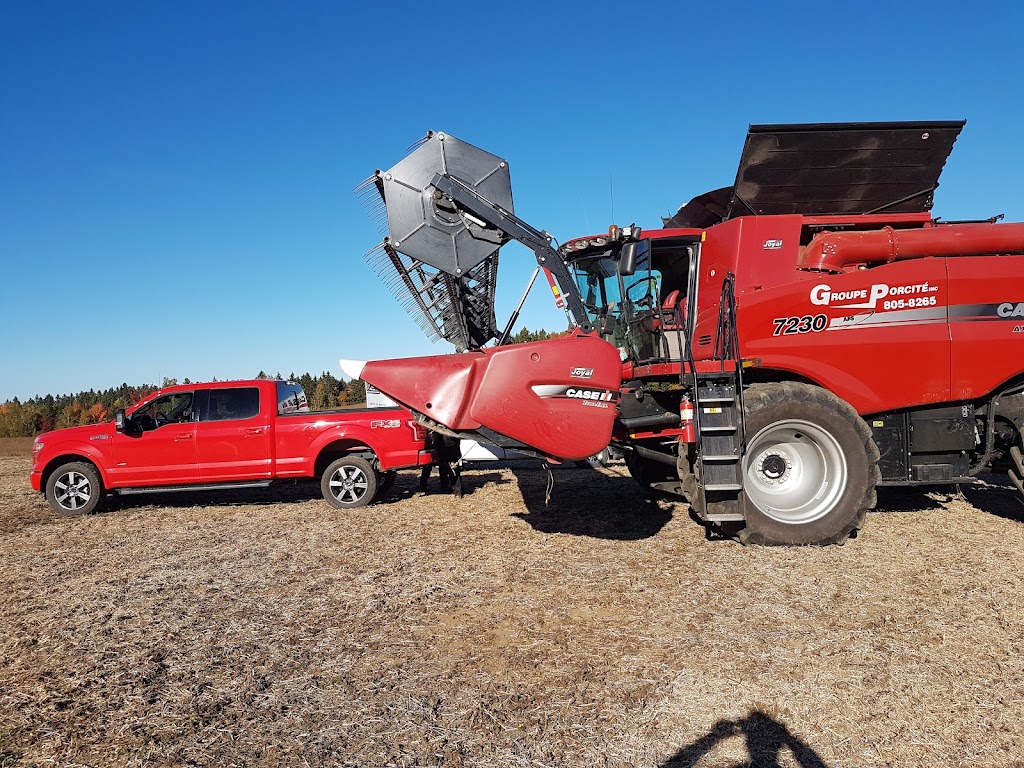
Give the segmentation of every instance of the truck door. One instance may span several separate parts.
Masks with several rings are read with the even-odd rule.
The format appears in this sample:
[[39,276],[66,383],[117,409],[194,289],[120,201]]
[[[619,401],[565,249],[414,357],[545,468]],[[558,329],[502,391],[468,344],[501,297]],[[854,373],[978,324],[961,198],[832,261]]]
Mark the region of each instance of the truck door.
[[254,386],[214,388],[202,391],[197,396],[198,415],[197,434],[199,473],[203,482],[224,482],[271,478],[271,451],[270,420],[272,416],[266,408],[261,408],[260,388]]
[[132,421],[136,429],[129,433],[114,433],[112,440],[114,465],[110,473],[114,484],[119,487],[141,487],[186,484],[198,482],[199,474],[196,433],[196,425],[193,419],[193,392],[176,392],[156,399],[133,413]]

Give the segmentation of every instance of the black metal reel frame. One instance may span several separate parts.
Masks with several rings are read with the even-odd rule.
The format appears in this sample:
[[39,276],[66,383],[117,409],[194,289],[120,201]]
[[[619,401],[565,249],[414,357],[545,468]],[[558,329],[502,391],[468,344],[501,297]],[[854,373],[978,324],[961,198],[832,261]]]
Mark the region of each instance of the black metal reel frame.
[[574,321],[581,331],[589,333],[594,330],[565,261],[550,244],[551,236],[533,228],[514,215],[478,194],[461,181],[449,175],[437,173],[431,182],[436,191],[455,204],[529,248],[535,253],[538,265],[551,271],[558,283]]

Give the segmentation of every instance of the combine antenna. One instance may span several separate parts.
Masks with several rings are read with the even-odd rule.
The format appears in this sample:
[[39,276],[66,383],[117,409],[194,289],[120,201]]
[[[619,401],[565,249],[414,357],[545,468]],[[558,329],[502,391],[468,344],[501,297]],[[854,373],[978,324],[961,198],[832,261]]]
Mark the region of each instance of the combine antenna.
[[610,221],[613,222],[615,221],[614,207],[614,195],[613,178],[611,174],[609,174],[609,186],[610,200],[611,216]]

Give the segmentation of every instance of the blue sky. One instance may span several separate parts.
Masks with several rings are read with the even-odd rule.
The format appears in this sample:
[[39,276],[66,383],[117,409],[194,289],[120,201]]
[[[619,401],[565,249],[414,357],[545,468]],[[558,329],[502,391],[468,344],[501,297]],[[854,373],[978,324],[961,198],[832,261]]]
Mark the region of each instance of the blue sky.
[[[692,196],[732,182],[748,123],[968,119],[942,178],[934,213],[949,219],[1006,214],[1007,220],[1024,220],[1021,37],[1024,13],[1020,4],[958,3],[542,3],[492,4],[273,2],[61,2],[4,0],[0,5],[0,357],[0,400],[180,378],[240,378],[266,372],[338,372],[338,357],[373,359],[450,352],[450,344],[429,342],[361,258],[380,238],[352,189],[376,168],[390,168],[427,129],[443,130],[510,160],[517,215],[560,240],[608,228],[613,211],[617,222],[653,226]],[[534,267],[532,254],[514,244],[503,249],[497,310],[500,324],[510,314]],[[540,284],[525,308],[520,326],[562,329],[564,319]]]

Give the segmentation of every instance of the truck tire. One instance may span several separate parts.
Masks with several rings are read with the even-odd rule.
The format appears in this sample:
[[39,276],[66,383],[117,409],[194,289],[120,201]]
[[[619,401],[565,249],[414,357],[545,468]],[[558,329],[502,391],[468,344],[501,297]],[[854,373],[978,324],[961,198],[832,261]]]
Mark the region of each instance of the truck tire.
[[96,510],[103,497],[103,488],[98,472],[92,464],[85,462],[70,462],[60,466],[51,473],[46,484],[45,495],[51,509],[58,514],[64,516],[73,516],[89,514]]
[[753,385],[744,394],[745,428],[748,442],[742,464],[744,490],[739,498],[746,526],[738,535],[743,543],[776,545],[841,544],[860,527],[866,512],[876,504],[875,486],[881,477],[877,465],[879,454],[867,425],[849,404],[820,387],[792,382]]
[[332,506],[342,509],[350,509],[366,506],[375,498],[378,485],[376,472],[368,461],[358,456],[346,456],[336,460],[327,467],[321,478],[321,491],[323,496]]

